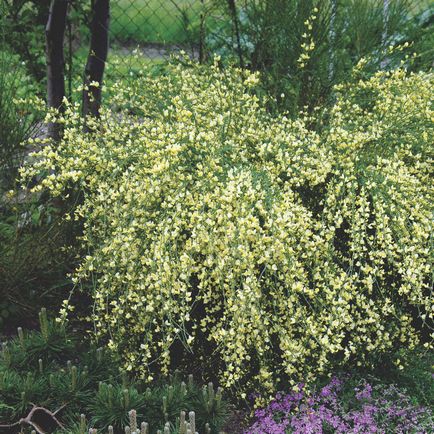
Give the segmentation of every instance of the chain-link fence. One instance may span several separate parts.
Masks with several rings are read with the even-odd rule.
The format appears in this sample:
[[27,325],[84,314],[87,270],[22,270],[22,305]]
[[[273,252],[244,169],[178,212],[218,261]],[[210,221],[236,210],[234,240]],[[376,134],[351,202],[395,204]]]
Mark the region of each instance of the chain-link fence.
[[[126,56],[134,50],[140,53],[149,61],[157,61],[166,59],[173,53],[184,51],[193,58],[202,62],[215,50],[217,41],[232,44],[236,39],[238,18],[236,0],[119,0],[111,4],[110,38],[111,42],[111,59],[118,63],[129,62]],[[234,36],[233,40],[227,40],[229,34]]]
[[129,50],[138,46],[142,49],[145,56],[154,59],[164,58],[172,51],[181,49],[188,50],[197,58],[199,48],[203,42],[201,31],[204,18],[205,1],[197,0],[169,0],[165,1],[151,0],[119,0],[111,6],[111,23],[110,30],[113,50]]
[[[111,3],[110,38],[111,42],[109,64],[122,75],[134,67],[134,62],[129,55],[135,50],[140,54],[144,62],[156,62],[167,59],[172,54],[182,50],[199,61],[204,61],[215,53],[229,55],[242,66],[249,62],[249,57],[261,42],[255,38],[255,31],[267,33],[266,22],[261,18],[262,24],[259,30],[251,26],[249,13],[261,11],[261,4],[272,4],[274,8],[281,6],[284,14],[283,4],[291,3],[287,1],[263,2],[255,0],[118,0]],[[370,3],[377,3],[384,13],[384,26],[381,38],[387,42],[388,18],[391,10],[398,4],[407,4],[407,12],[414,14],[429,8],[430,0],[374,0]],[[331,0],[323,4],[330,3],[330,11],[337,10],[342,4],[337,0]],[[316,2],[306,1],[307,7]],[[289,27],[286,32],[292,32]],[[332,16],[329,22],[333,22]]]
[[[427,12],[428,21],[433,15],[432,0],[233,0],[111,0],[110,5],[110,48],[107,66],[108,76],[119,79],[133,72],[138,66],[164,61],[172,54],[182,50],[195,59],[204,62],[215,54],[221,54],[223,58],[231,57],[237,64],[255,69],[271,71],[286,63],[297,60],[305,31],[304,22],[311,12],[314,5],[320,5],[322,18],[316,22],[324,27],[316,36],[329,45],[331,59],[336,57],[333,51],[346,52],[356,49],[355,57],[360,54],[360,41],[371,47],[380,47],[390,42],[389,18],[397,5],[406,4],[405,17]],[[40,83],[44,83],[46,66],[44,32],[51,0],[0,0],[2,6],[1,20],[8,48],[20,56],[32,76]],[[89,51],[89,27],[92,15],[92,4],[97,0],[66,0],[69,5],[65,43],[66,76],[69,93],[76,80],[81,78]],[[363,15],[367,4],[374,5],[368,14]],[[338,19],[334,19],[331,11],[338,11]],[[131,56],[135,49],[138,56]]]
[[[239,7],[235,0],[118,0],[110,2],[110,22],[109,31],[110,47],[107,62],[107,72],[112,76],[123,78],[146,64],[165,61],[172,55],[182,51],[191,57],[201,62],[206,61],[224,45],[226,54],[230,52],[237,54],[239,35],[238,17]],[[92,1],[70,0],[65,46],[67,79],[70,83],[80,74],[89,50],[89,27]]]

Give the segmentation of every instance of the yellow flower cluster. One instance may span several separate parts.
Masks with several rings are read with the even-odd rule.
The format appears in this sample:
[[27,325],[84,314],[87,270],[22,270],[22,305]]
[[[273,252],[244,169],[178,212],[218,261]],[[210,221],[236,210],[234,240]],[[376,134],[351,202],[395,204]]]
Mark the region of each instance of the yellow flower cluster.
[[418,311],[426,328],[433,313],[432,285],[433,137],[432,74],[406,75],[404,71],[378,74],[371,79],[337,89],[337,102],[328,114],[329,126],[321,134],[310,130],[303,121],[268,114],[254,92],[258,76],[238,69],[221,70],[218,66],[203,67],[185,61],[171,66],[165,76],[144,78],[127,87],[116,84],[110,108],[103,109],[100,121],[89,120],[86,134],[77,107],[68,107],[62,118],[66,132],[60,144],[44,147],[32,165],[23,170],[28,177],[47,172],[39,186],[59,195],[71,184],[82,189],[84,198],[74,215],[84,223],[83,241],[89,251],[75,277],[79,281],[94,276],[94,316],[96,335],[109,339],[109,347],[124,354],[125,366],[149,378],[156,367],[167,373],[175,342],[182,342],[186,353],[205,343],[221,368],[219,374],[225,386],[255,382],[270,390],[283,378],[311,380],[337,363],[367,363],[370,356],[398,346],[413,347],[419,340],[414,314]]
[[313,10],[313,14],[304,22],[306,28],[306,32],[302,34],[301,53],[297,61],[299,68],[302,69],[305,67],[311,57],[312,53],[315,48],[315,43],[313,39],[313,23],[317,20],[318,16],[317,15],[319,12],[318,8],[315,7]]

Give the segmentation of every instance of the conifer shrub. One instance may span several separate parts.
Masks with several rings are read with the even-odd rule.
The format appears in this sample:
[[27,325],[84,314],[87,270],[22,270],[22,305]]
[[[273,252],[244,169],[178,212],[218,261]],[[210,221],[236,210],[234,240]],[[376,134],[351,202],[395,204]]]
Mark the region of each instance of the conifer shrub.
[[70,331],[65,325],[48,319],[44,308],[40,315],[40,331],[28,331],[18,328],[18,336],[3,345],[0,354],[0,432],[13,432],[20,427],[25,429],[38,427],[39,432],[52,432],[63,427],[61,432],[88,433],[90,429],[122,433],[129,426],[133,432],[132,420],[144,422],[148,428],[147,434],[155,434],[158,429],[164,430],[167,425],[172,433],[187,434],[187,424],[191,425],[192,433],[218,434],[228,418],[229,408],[221,388],[215,388],[212,382],[200,387],[190,374],[184,383],[177,372],[165,381],[159,381],[149,385],[120,370],[118,358],[109,351],[95,347]]
[[143,78],[127,87],[117,83],[109,106],[102,111],[100,120],[82,119],[77,106],[69,106],[59,121],[65,125],[62,142],[44,147],[33,166],[24,169],[25,176],[45,175],[36,189],[47,189],[54,195],[62,195],[71,187],[82,190],[83,200],[71,217],[83,222],[82,242],[89,252],[74,275],[78,285],[93,281],[94,323],[97,337],[108,341],[108,346],[123,356],[124,368],[150,379],[160,368],[163,373],[186,360],[216,372],[225,386],[272,389],[284,379],[310,381],[335,365],[368,364],[386,352],[432,340],[432,278],[430,268],[432,245],[433,77],[430,73],[411,74],[400,68],[335,88],[336,103],[327,114],[328,121],[319,132],[311,129],[312,120],[269,114],[255,93],[258,75],[236,69],[221,69],[217,63],[208,68],[186,61],[170,66],[164,76]]

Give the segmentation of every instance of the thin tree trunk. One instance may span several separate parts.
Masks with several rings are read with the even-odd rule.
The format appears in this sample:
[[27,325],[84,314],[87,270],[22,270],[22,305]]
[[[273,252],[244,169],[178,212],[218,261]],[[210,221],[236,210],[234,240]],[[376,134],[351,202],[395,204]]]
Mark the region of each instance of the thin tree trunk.
[[72,24],[71,19],[67,19],[67,33],[68,53],[67,61],[68,67],[67,81],[68,83],[68,99],[72,99],[72,77],[73,61],[72,40],[73,42],[72,28]]
[[92,18],[90,26],[91,36],[90,49],[85,70],[85,89],[83,93],[83,111],[84,115],[92,115],[98,118],[101,102],[101,92],[103,76],[108,52],[109,38],[110,0],[94,0],[92,4]]
[[[383,51],[384,52],[387,44],[388,36],[389,12],[390,14],[389,8],[390,10],[390,0],[383,0],[383,8],[382,12],[383,18],[383,25],[382,38],[381,42]],[[380,65],[382,69],[386,68],[388,64],[388,60],[386,56],[381,62]]]
[[228,0],[228,4],[232,17],[234,28],[237,46],[238,55],[239,59],[239,64],[240,68],[244,68],[244,63],[242,51],[241,42],[239,23],[236,4],[234,0]]
[[[64,54],[63,47],[66,23],[68,0],[52,0],[50,7],[49,15],[45,31],[46,41],[47,84],[47,101],[48,107],[62,110],[62,104],[65,93],[64,70]],[[48,126],[48,136],[57,142],[60,137],[60,126],[52,121]]]
[[336,41],[336,28],[337,9],[338,5],[337,0],[331,0],[331,7],[329,27],[329,58],[328,73],[330,85],[333,81],[335,76],[335,63]]
[[205,17],[204,4],[204,0],[201,0],[200,24],[199,41],[199,63],[203,64],[205,60]]

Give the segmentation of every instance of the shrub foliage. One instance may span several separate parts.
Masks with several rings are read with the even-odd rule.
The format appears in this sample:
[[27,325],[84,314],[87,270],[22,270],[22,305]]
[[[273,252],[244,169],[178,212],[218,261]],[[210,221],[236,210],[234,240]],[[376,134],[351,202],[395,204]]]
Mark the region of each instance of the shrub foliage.
[[116,86],[111,106],[103,111],[99,122],[88,118],[85,130],[77,107],[70,106],[59,121],[65,123],[64,136],[60,144],[43,148],[35,164],[25,170],[28,176],[46,173],[37,189],[48,189],[55,195],[63,194],[72,185],[83,191],[83,203],[76,208],[74,218],[84,220],[83,242],[89,251],[76,274],[77,282],[93,282],[95,331],[99,337],[106,338],[110,347],[124,354],[125,367],[150,377],[158,366],[166,373],[171,363],[178,363],[180,353],[200,355],[198,348],[206,348],[201,363],[219,367],[219,374],[226,386],[257,383],[271,390],[281,379],[303,377],[309,381],[337,363],[368,363],[372,356],[400,346],[411,347],[431,333],[432,296],[430,267],[433,193],[431,184],[433,149],[432,73],[408,74],[402,70],[378,73],[371,78],[336,88],[336,102],[321,133],[311,130],[306,119],[291,120],[285,115],[269,115],[254,92],[259,76],[235,69],[221,70],[217,61],[213,67],[202,67],[185,61],[170,67],[165,77],[142,78],[129,87]]

